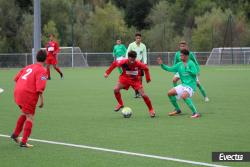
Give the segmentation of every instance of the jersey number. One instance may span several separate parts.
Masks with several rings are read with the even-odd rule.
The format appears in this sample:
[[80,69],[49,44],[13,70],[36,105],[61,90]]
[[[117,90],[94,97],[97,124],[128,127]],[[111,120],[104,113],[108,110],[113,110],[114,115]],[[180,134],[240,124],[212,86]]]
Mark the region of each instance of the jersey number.
[[33,69],[29,68],[26,70],[26,74],[22,76],[22,79],[27,80],[28,75],[33,71],[31,70]]

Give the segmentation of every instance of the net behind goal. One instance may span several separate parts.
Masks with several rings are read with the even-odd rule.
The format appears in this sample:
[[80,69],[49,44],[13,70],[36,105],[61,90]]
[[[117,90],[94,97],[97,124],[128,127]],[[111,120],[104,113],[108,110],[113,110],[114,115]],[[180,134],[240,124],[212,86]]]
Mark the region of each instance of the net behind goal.
[[210,55],[207,60],[206,65],[218,65],[236,64],[249,64],[250,60],[250,47],[233,47],[231,48],[213,48],[213,49]]
[[[88,67],[88,64],[84,53],[82,53],[81,49],[78,47],[60,47],[60,51],[58,55],[58,65],[61,67]],[[41,48],[44,49],[46,48]]]

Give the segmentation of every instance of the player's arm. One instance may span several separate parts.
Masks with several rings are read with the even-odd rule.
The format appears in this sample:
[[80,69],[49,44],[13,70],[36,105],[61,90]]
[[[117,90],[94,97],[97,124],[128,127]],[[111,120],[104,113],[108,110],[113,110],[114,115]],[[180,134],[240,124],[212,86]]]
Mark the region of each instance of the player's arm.
[[39,97],[40,101],[39,108],[42,108],[44,105],[44,100],[43,93],[39,93]]
[[114,45],[112,54],[115,59],[115,47]]
[[140,63],[141,68],[144,70],[147,83],[151,81],[149,70],[149,69],[146,64]]
[[187,68],[187,72],[191,73],[193,75],[197,75],[198,73],[198,71],[194,63],[193,62],[189,62]]
[[[123,48],[125,55],[127,51],[127,49],[125,45],[124,45],[123,44]],[[123,57],[125,56],[124,54]]]
[[24,69],[23,69],[19,71],[14,78],[14,80],[16,83],[22,74]]
[[174,61],[173,64],[175,65],[176,64],[178,60],[177,61],[178,54],[177,56],[178,52],[176,52],[174,57]]
[[198,72],[199,73],[200,72],[200,68],[199,64],[197,60],[197,58],[194,52],[191,52],[190,57],[190,58],[193,62],[195,65]]
[[36,77],[36,91],[39,95],[40,102],[39,107],[42,108],[44,104],[44,100],[43,93],[46,87],[47,77],[46,71],[45,70],[41,70],[37,72]]
[[168,66],[162,63],[164,62],[162,60],[159,56],[157,59],[158,64],[161,65],[161,68],[166,71],[173,72],[178,72],[179,63],[176,64],[171,67]]
[[144,44],[143,55],[143,63],[146,64],[147,64],[147,49],[145,45]]
[[113,61],[113,62],[110,66],[106,71],[104,75],[104,76],[106,79],[113,70],[115,68],[118,66],[119,66],[119,65],[118,61]]

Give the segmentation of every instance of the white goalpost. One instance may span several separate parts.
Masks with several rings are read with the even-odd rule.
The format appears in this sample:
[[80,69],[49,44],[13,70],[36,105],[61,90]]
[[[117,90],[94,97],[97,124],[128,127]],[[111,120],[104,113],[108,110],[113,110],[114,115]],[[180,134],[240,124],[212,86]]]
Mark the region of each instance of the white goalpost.
[[206,62],[206,65],[219,65],[236,64],[249,64],[250,58],[250,47],[225,47],[223,48],[213,48],[213,49],[208,58]]
[[[81,47],[60,47],[60,52],[58,54],[58,63],[60,67],[88,67],[88,63],[84,53],[83,54],[80,48]],[[44,50],[47,48],[40,48]]]

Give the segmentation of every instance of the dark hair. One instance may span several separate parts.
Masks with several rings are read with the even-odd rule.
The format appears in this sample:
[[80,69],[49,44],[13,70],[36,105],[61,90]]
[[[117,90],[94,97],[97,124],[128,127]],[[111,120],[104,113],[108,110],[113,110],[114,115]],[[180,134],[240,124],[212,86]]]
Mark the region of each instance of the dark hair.
[[45,62],[47,55],[46,51],[44,50],[39,50],[37,53],[36,58],[38,62]]
[[129,51],[128,53],[128,57],[135,58],[137,57],[137,53],[134,51]]
[[181,53],[187,56],[189,55],[189,51],[187,49],[183,49],[182,48]]
[[140,36],[142,36],[141,33],[137,32],[136,34],[135,32],[135,37],[138,36],[142,37]]

